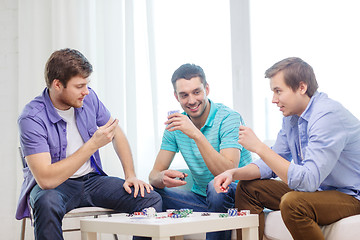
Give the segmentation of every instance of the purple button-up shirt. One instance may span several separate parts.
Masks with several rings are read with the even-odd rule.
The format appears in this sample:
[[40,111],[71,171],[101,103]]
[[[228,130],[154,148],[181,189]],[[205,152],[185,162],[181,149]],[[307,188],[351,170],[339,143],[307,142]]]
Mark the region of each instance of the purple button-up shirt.
[[[46,87],[42,94],[26,105],[18,120],[20,135],[20,141],[24,156],[45,152],[50,152],[52,164],[66,158],[66,149],[67,145],[66,130],[66,122],[60,117],[52,103],[48,93],[48,89]],[[75,108],[75,113],[76,123],[81,136],[85,143],[91,138],[99,126],[102,126],[108,122],[111,116],[110,113],[98,98],[95,92],[89,87],[89,95],[84,98],[83,106],[79,108]],[[29,168],[26,166],[23,170],[24,176],[24,181],[21,190],[16,213],[16,219],[20,219],[30,216],[29,199],[29,195],[36,182]],[[102,170],[100,156],[98,150],[92,155],[92,163],[94,168],[103,175],[107,175]]]

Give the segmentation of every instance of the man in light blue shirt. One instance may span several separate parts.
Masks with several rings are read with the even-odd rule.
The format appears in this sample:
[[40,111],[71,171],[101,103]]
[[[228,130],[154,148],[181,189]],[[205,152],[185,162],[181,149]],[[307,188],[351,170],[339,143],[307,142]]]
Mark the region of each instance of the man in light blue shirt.
[[[223,192],[227,185],[234,180],[242,180],[238,185],[236,195],[236,206],[240,209],[250,209],[251,213],[258,213],[260,218],[259,239],[262,239],[264,230],[264,218],[263,209],[281,210],[282,217],[286,226],[294,239],[325,239],[318,225],[327,225],[349,216],[360,214],[360,121],[339,103],[329,98],[326,94],[317,92],[318,85],[312,67],[299,58],[287,58],[277,63],[265,72],[265,77],[270,79],[270,86],[273,93],[272,102],[278,106],[284,115],[282,126],[272,150],[259,140],[250,128],[240,126],[239,131],[239,143],[249,150],[258,154],[262,158],[243,168],[229,170],[218,176],[214,182],[216,192]],[[241,239],[241,231],[238,231],[238,239]],[[283,181],[271,179],[278,177]]]
[[[167,126],[163,137],[162,144],[149,178],[156,191],[162,196],[164,209],[173,209],[190,208],[195,211],[210,212],[226,212],[228,208],[232,208],[234,204],[236,185],[235,183],[230,184],[228,193],[217,194],[213,186],[213,178],[225,170],[240,166],[244,166],[252,161],[251,153],[238,143],[238,127],[244,123],[239,113],[219,103],[215,103],[208,99],[209,87],[202,68],[193,64],[184,64],[175,71],[172,77],[172,81],[174,89],[174,94],[184,111],[183,113],[174,113],[168,116]],[[194,184],[191,191],[185,191],[175,187],[187,184],[187,182],[175,178],[184,178],[183,173],[175,170],[168,170],[175,154],[180,151],[192,174]],[[208,233],[206,239],[230,239],[231,231]]]

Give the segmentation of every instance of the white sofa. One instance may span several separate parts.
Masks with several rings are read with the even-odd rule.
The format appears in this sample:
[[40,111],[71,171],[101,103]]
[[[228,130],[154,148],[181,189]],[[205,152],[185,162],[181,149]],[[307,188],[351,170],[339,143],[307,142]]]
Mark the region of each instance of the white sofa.
[[[329,225],[321,227],[324,234],[326,240],[351,240],[360,239],[360,215],[356,215],[340,220],[339,221]],[[280,211],[271,211],[265,210],[265,219],[264,240],[293,240],[290,234],[282,220],[281,216]],[[189,175],[186,180],[189,181],[187,185],[183,186],[183,189],[190,190],[193,183],[192,180],[190,171],[187,169],[177,169],[180,171],[185,172]],[[205,239],[205,234],[195,234],[193,235],[184,236],[184,239],[191,240],[200,240]],[[236,239],[235,230],[232,234],[232,240]]]
[[[332,224],[326,226],[322,226],[321,228],[326,240],[353,240],[360,239],[360,215],[356,215],[354,216],[348,217],[340,220]],[[264,236],[263,240],[293,240],[290,234],[282,220],[281,216],[280,211],[270,211],[265,213],[265,225]],[[185,240],[201,240],[205,239],[205,234],[196,234],[192,235],[183,236]],[[233,231],[232,238],[233,240],[236,239],[235,231]]]
[[[351,240],[360,239],[360,215],[356,215],[354,216],[348,217],[340,220],[334,223],[329,225],[323,226],[321,228],[326,240]],[[265,221],[264,240],[291,240],[293,239],[290,234],[282,220],[280,211],[271,211],[265,214]]]

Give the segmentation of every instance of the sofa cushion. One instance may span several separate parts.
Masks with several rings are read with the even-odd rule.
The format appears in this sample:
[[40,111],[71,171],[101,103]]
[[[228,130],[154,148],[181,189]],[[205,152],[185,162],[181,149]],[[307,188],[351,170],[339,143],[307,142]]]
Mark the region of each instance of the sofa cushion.
[[[356,215],[354,216],[348,217],[340,220],[334,223],[329,225],[323,226],[321,228],[326,240],[336,240],[340,239],[345,240],[350,240],[357,239],[360,235],[360,215]],[[273,211],[269,212],[265,212],[265,226],[264,233],[266,238],[270,240],[291,240],[293,239],[290,234],[285,225],[282,219],[280,211]]]

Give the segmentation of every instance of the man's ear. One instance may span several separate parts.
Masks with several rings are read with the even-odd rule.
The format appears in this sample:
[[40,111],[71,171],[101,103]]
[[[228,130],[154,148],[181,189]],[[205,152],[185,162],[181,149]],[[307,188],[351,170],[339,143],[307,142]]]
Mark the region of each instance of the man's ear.
[[174,91],[174,95],[177,101],[179,102],[178,96],[176,92],[177,91]]
[[208,82],[205,87],[206,95],[207,97],[208,95],[210,90]]
[[299,88],[298,88],[301,94],[304,94],[302,95],[306,94],[307,90],[307,84],[305,82],[301,81],[299,84]]
[[51,87],[56,90],[61,90],[59,89],[63,88],[63,84],[59,81],[61,80],[55,79],[54,79],[52,83]]

